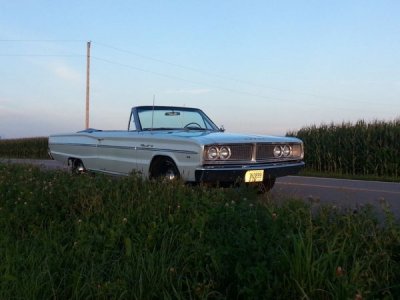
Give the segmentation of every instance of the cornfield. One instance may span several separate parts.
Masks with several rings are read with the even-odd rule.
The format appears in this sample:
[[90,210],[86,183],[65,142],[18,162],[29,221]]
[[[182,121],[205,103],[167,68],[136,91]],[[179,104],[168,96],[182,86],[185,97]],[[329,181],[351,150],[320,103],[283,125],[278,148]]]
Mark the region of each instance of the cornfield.
[[50,158],[47,152],[48,146],[48,137],[38,137],[36,138],[9,139],[0,140],[0,158],[25,158],[46,159]]
[[303,140],[305,148],[305,160],[308,170],[312,171],[351,175],[386,176],[397,178],[400,176],[400,119],[388,122],[380,121],[367,122],[360,120],[354,124],[350,123],[335,124],[305,127],[296,132],[289,132],[286,136],[295,136]]

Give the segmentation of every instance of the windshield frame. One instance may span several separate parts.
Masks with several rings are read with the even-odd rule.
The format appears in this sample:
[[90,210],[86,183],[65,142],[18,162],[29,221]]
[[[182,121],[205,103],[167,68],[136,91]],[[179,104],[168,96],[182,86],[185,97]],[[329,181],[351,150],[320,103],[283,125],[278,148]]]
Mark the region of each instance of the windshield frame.
[[[128,131],[129,131],[133,130],[130,128],[132,121],[135,125],[136,129],[132,129],[134,130],[141,131],[147,131],[178,130],[183,131],[181,130],[214,131],[221,131],[215,124],[202,110],[195,108],[184,107],[166,106],[139,106],[132,108],[130,117],[128,125]],[[168,110],[175,111],[194,112],[200,114],[204,121],[210,125],[211,129],[207,128],[200,129],[192,128],[147,128],[143,128],[141,123],[139,113],[146,111],[152,112],[153,110],[156,111]]]

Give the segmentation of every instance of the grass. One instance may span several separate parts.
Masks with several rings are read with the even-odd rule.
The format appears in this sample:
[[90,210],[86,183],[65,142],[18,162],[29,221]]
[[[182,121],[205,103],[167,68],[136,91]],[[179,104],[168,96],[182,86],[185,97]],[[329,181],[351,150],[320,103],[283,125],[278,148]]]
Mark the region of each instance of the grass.
[[388,208],[384,206],[386,217],[383,224],[377,221],[373,211],[367,207],[354,215],[327,206],[317,210],[312,205],[290,199],[277,203],[266,197],[260,197],[249,189],[212,189],[146,181],[133,175],[127,178],[116,179],[104,176],[73,176],[59,171],[45,172],[33,167],[0,164],[0,299],[72,298],[171,299],[335,299],[354,298],[358,294],[365,298],[396,299],[400,297],[400,230]]

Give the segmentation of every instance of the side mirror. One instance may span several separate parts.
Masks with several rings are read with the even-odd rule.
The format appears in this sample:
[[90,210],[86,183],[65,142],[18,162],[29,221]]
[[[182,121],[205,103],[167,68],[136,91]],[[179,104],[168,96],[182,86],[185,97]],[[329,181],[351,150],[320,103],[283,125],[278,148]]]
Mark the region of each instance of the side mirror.
[[223,124],[219,129],[220,132],[225,132],[225,129]]

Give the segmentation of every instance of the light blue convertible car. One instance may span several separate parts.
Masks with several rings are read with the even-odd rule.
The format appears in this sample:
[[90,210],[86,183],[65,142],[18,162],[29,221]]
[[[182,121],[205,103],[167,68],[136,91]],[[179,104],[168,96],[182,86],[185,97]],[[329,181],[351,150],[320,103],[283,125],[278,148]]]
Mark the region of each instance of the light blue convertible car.
[[297,173],[304,167],[303,156],[303,144],[301,140],[295,138],[225,133],[222,129],[218,128],[204,112],[196,108],[161,106],[141,106],[132,108],[129,123],[127,130],[111,131],[88,129],[75,133],[53,135],[49,137],[49,150],[52,157],[68,165],[75,172],[89,171],[100,172],[118,175],[127,175],[133,171],[140,172],[144,177],[151,178],[161,177],[171,180],[179,178],[186,182],[195,182],[214,183],[223,185],[242,182],[259,186],[265,191],[272,188],[277,177]]

